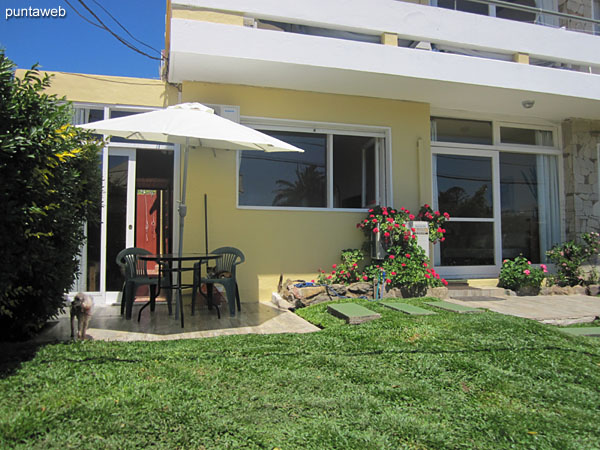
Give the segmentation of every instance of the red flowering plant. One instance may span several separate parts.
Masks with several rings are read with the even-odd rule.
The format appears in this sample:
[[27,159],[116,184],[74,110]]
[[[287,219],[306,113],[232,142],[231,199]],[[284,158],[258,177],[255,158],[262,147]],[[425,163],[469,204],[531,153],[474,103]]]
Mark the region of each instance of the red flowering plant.
[[414,240],[410,239],[392,247],[388,250],[388,254],[386,258],[380,265],[385,273],[385,284],[390,287],[408,288],[416,292],[422,292],[428,287],[432,287],[447,286],[447,281],[440,276],[431,265],[424,249],[420,246]]
[[318,280],[319,284],[348,284],[361,281],[385,284],[387,288],[405,288],[415,292],[422,292],[428,287],[436,287],[449,284],[433,269],[424,249],[417,244],[416,229],[409,226],[408,221],[421,220],[429,222],[430,241],[435,243],[442,239],[445,232],[443,224],[449,218],[448,214],[433,211],[428,205],[424,205],[417,217],[404,207],[398,209],[387,206],[377,206],[370,209],[364,219],[356,225],[370,241],[374,234],[378,235],[385,252],[385,259],[375,261],[361,272],[358,267],[364,256],[362,251],[353,249],[342,250],[341,263],[332,265],[331,270],[319,270]]
[[547,267],[541,263],[539,268],[532,266],[531,261],[527,260],[528,259],[521,255],[512,260],[508,259],[503,260],[499,278],[499,287],[501,287],[519,292],[522,288],[529,288],[534,292],[538,292],[547,272]]
[[317,280],[319,284],[351,284],[359,281],[363,281],[364,274],[359,271],[359,262],[363,260],[364,256],[362,251],[357,249],[344,249],[341,254],[341,263],[332,265],[331,270],[327,271],[319,269],[319,274]]
[[384,249],[388,249],[393,245],[403,240],[416,239],[415,230],[408,227],[407,222],[415,220],[415,216],[407,209],[403,207],[399,209],[385,206],[376,206],[368,211],[367,216],[355,226],[362,230],[366,237],[370,240],[372,235],[378,233],[383,245]]
[[417,216],[419,220],[428,222],[429,228],[429,239],[431,243],[443,242],[445,239],[444,235],[447,231],[444,227],[445,222],[451,217],[447,212],[442,213],[439,211],[434,211],[430,205],[426,204],[421,207]]

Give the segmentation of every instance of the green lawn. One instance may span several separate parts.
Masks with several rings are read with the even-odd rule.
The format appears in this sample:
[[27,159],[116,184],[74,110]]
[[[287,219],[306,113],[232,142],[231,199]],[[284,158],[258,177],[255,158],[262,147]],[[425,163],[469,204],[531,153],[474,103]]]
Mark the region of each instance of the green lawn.
[[[234,336],[186,341],[124,343],[92,342],[50,345],[39,349],[33,358],[0,377],[0,448],[81,449],[175,448],[349,449],[536,448],[585,449],[600,448],[600,340],[567,336],[552,327],[517,318],[488,313],[467,316],[438,310],[438,315],[411,317],[363,300],[362,304],[382,314],[382,319],[352,327],[327,314],[324,303],[298,312],[325,329],[309,335]],[[420,306],[422,300],[402,300]]]

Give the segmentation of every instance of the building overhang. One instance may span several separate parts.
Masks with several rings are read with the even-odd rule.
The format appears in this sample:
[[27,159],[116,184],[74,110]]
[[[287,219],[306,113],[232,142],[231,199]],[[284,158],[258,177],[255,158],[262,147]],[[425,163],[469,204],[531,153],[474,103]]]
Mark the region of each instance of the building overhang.
[[[558,121],[571,117],[600,119],[600,75],[477,57],[307,35],[184,19],[173,18],[171,25],[169,64],[169,82],[198,81],[257,86],[372,97],[428,103],[434,108],[466,111],[484,114],[498,114]],[[531,109],[525,109],[521,103],[532,99],[535,103]]]

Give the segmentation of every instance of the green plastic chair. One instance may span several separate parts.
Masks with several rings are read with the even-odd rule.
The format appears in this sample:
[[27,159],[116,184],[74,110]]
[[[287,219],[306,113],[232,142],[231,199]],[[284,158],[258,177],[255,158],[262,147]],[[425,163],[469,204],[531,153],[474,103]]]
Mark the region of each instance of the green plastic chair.
[[218,254],[222,256],[216,260],[216,272],[226,271],[231,273],[231,278],[200,278],[200,263],[194,264],[194,275],[192,299],[192,315],[194,312],[196,296],[201,284],[207,284],[207,301],[209,309],[212,305],[212,293],[214,284],[221,284],[225,288],[231,317],[235,315],[235,309],[236,303],[238,311],[241,311],[241,307],[239,291],[236,275],[236,269],[238,265],[245,262],[245,256],[239,249],[231,247],[221,247],[212,251],[211,254]]
[[[140,248],[133,247],[124,249],[117,255],[116,260],[125,279],[122,290],[121,315],[125,312],[125,318],[129,320],[132,314],[132,309],[135,298],[135,294],[139,286],[148,285],[150,289],[150,307],[151,311],[155,311],[156,295],[157,289],[160,281],[158,277],[149,275],[147,271],[147,261],[139,260],[137,256],[152,254],[148,250]],[[169,315],[172,313],[171,298],[170,290],[167,295],[167,300]],[[138,322],[140,319],[140,314],[138,314]]]

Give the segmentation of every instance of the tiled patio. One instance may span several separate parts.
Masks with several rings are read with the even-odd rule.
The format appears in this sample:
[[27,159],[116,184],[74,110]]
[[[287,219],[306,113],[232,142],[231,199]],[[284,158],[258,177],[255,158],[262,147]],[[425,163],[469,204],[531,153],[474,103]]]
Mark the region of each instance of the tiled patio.
[[[230,317],[226,304],[221,306],[221,318],[218,320],[216,310],[209,311],[206,306],[199,306],[192,317],[189,297],[184,297],[184,328],[181,328],[180,321],[175,319],[174,314],[169,317],[166,303],[157,303],[156,310],[151,313],[148,307],[142,312],[141,321],[137,322],[137,314],[143,303],[134,304],[132,320],[126,320],[120,314],[120,305],[95,307],[87,334],[87,339],[114,341],[163,340],[188,339],[226,335],[243,334],[304,333],[318,331],[318,328],[307,322],[292,312],[281,310],[267,303],[256,302],[242,303],[242,312],[237,312],[235,317]],[[35,342],[46,342],[70,339],[70,321],[67,313],[48,324],[45,330],[36,337]]]

